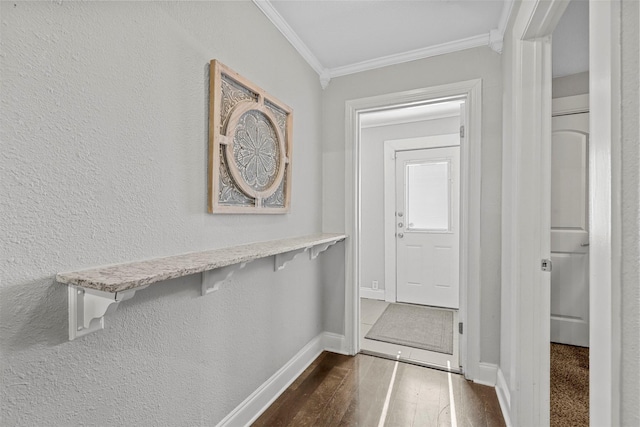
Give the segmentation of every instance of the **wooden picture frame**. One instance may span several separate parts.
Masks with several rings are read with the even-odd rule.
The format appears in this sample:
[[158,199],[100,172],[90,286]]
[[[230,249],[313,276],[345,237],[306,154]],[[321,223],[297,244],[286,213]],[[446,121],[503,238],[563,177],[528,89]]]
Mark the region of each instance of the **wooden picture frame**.
[[288,212],[290,207],[291,185],[292,135],[293,112],[291,108],[215,59],[210,64],[209,150],[208,205],[209,212],[215,214],[244,213],[276,214]]

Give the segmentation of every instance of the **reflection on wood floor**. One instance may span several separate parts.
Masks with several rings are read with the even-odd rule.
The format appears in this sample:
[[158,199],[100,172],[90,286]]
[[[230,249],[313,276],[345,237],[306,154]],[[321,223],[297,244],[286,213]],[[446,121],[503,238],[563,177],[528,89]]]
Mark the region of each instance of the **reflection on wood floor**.
[[449,374],[451,378],[457,426],[505,426],[494,389],[466,381],[462,376],[361,354],[353,357],[323,352],[302,374],[262,415],[253,426],[379,426],[394,370],[397,362],[396,373],[384,418],[384,426],[451,426],[452,415],[450,409]]

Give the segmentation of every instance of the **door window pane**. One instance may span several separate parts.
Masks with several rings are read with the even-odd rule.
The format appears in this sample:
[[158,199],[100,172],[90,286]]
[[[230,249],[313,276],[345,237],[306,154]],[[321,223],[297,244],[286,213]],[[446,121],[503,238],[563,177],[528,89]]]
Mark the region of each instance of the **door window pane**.
[[405,164],[406,178],[406,194],[407,230],[450,231],[450,163],[447,159],[428,162]]

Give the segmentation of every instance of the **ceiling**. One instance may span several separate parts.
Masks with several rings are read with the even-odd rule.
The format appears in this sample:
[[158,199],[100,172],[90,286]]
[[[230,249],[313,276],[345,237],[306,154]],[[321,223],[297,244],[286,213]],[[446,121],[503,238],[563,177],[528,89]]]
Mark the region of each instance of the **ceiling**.
[[[282,33],[319,75],[324,88],[331,78],[432,56],[480,46],[488,46],[497,52],[502,51],[502,40],[514,0],[296,0],[252,0]],[[583,8],[577,7],[577,18],[569,20],[567,25],[578,25],[583,17]],[[562,36],[576,39],[575,32],[569,28]],[[576,50],[575,45],[570,45],[567,55],[570,59]],[[573,0],[574,3],[588,3],[584,0]],[[568,57],[561,53],[558,61]]]

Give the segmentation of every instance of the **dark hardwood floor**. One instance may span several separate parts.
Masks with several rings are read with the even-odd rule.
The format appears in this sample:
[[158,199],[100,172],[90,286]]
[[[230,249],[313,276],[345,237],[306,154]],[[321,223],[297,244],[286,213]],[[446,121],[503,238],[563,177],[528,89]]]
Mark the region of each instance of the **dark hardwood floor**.
[[[396,362],[390,360],[363,355],[353,357],[324,352],[300,376],[261,416],[253,425],[273,427],[283,426],[378,426]],[[398,363],[395,379],[384,423],[385,426],[451,426],[451,421],[448,373],[403,363]],[[451,374],[453,392],[458,426],[505,426],[494,389],[469,382],[459,375]]]

